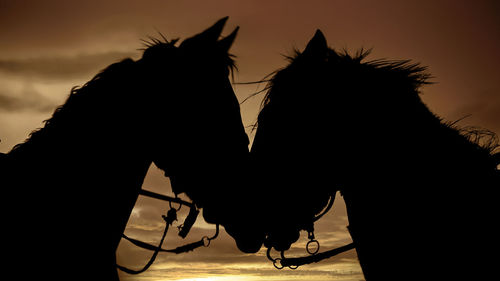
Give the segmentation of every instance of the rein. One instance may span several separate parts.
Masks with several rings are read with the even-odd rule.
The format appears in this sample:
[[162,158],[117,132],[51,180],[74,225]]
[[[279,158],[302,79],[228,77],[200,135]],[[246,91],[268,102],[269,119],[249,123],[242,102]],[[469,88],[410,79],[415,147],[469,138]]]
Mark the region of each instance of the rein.
[[[316,263],[339,254],[355,248],[354,242],[353,242],[346,245],[323,252],[319,253],[312,253],[307,250],[310,256],[298,257],[292,258],[288,258],[284,256],[284,251],[281,252],[281,258],[273,258],[271,255],[271,248],[268,248],[267,255],[268,259],[272,261],[275,268],[279,269],[283,269],[284,267],[288,267],[291,269],[297,269],[299,266],[307,264]],[[317,249],[319,250],[319,246]]]
[[308,238],[309,240],[305,248],[309,256],[298,257],[290,258],[285,257],[285,251],[281,251],[279,258],[273,258],[271,255],[272,246],[268,247],[266,255],[269,260],[272,261],[275,268],[280,270],[285,267],[289,267],[291,269],[297,269],[299,266],[307,264],[316,263],[323,260],[355,248],[355,246],[353,242],[343,246],[329,250],[324,252],[318,253],[320,248],[320,243],[315,239],[314,232],[314,228],[313,224],[322,217],[330,210],[333,205],[335,197],[335,194],[330,195],[329,202],[326,208],[318,215],[314,217],[312,224],[305,229],[308,231]]
[[[176,197],[172,197],[152,192],[147,190],[142,189],[139,193],[141,195],[169,202],[170,209],[167,212],[167,214],[162,216],[165,222],[165,227],[159,243],[157,246],[141,241],[137,239],[131,238],[124,234],[121,237],[130,242],[136,246],[147,250],[154,251],[150,259],[142,269],[136,270],[132,269],[116,264],[117,268],[129,274],[139,274],[145,272],[154,262],[157,256],[161,252],[166,252],[178,254],[192,251],[202,246],[207,247],[210,245],[211,241],[218,237],[219,231],[219,224],[217,224],[215,233],[212,237],[204,236],[199,241],[183,245],[173,249],[166,249],[162,248],[163,243],[169,228],[177,218],[177,212],[181,209],[183,205],[189,207],[190,211],[183,224],[178,227],[179,231],[178,235],[183,238],[185,238],[191,229],[195,222],[199,213],[199,211],[193,203],[188,202]],[[172,203],[180,204],[178,208],[173,208]]]
[[[219,231],[219,224],[216,225],[215,233],[212,237],[204,236],[198,241],[190,243],[171,249],[164,249],[162,246],[169,228],[177,219],[177,212],[184,206],[190,207],[190,211],[183,224],[178,227],[179,231],[178,235],[185,238],[196,221],[199,211],[193,203],[185,201],[177,197],[172,197],[156,193],[142,189],[139,194],[145,196],[169,202],[170,209],[168,210],[166,215],[161,215],[165,222],[165,227],[162,236],[158,245],[153,245],[128,236],[122,233],[122,237],[136,246],[148,250],[153,251],[151,258],[143,268],[138,270],[132,269],[116,264],[117,268],[129,274],[139,274],[145,272],[154,262],[157,256],[161,252],[165,252],[178,254],[192,251],[200,247],[208,247],[212,241],[218,237]],[[287,267],[291,269],[297,269],[299,266],[318,262],[355,248],[354,242],[346,245],[323,252],[319,253],[320,243],[315,239],[314,232],[314,223],[326,214],[332,208],[336,194],[330,196],[328,204],[320,214],[314,217],[312,224],[307,228],[309,241],[306,245],[306,250],[309,256],[287,258],[282,250],[279,258],[273,258],[271,255],[272,246],[267,248],[267,258],[272,261],[275,268],[280,269]],[[180,204],[177,208],[173,207],[172,203]]]

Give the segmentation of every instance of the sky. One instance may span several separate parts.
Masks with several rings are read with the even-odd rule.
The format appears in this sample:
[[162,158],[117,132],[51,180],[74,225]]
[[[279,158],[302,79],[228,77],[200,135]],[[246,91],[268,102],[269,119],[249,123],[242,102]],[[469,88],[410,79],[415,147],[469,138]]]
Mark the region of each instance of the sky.
[[[460,126],[480,126],[500,134],[500,3],[495,0],[458,1],[423,0],[413,1],[385,0],[376,1],[278,0],[237,1],[233,0],[144,0],[140,1],[122,0],[77,1],[61,0],[0,0],[0,152],[7,152],[16,144],[23,141],[31,131],[43,125],[42,121],[49,118],[56,107],[64,102],[72,87],[82,85],[107,65],[126,57],[139,58],[143,39],[163,33],[167,38],[185,38],[201,31],[222,17],[229,16],[225,35],[240,25],[240,31],[231,51],[236,56],[239,71],[235,75],[235,82],[257,81],[286,64],[283,56],[291,54],[295,48],[302,49],[318,28],[323,31],[330,47],[354,52],[361,48],[374,48],[368,59],[410,59],[428,67],[435,83],[424,87],[422,98],[431,110],[446,121],[457,121]],[[138,276],[120,274],[121,280],[190,280],[194,281],[251,280],[334,280],[358,281],[363,279],[354,250],[330,260],[292,270],[277,270],[266,260],[264,251],[250,255],[239,252],[231,238],[223,231],[210,247],[179,256],[162,254],[148,272]],[[163,202],[140,197],[125,232],[129,235],[150,241],[158,241],[161,235],[162,222],[161,215],[167,208]],[[318,222],[316,234],[323,250],[351,242],[347,230],[346,208],[338,195],[333,210]],[[119,264],[140,268],[149,258],[148,254],[122,241],[117,254]],[[168,180],[152,165],[143,188],[168,194],[170,189]],[[240,105],[245,126],[255,123],[262,96],[256,96]],[[192,241],[213,233],[213,226],[203,223],[201,218],[187,240]],[[235,85],[234,89],[240,102],[264,85]],[[305,240],[303,236],[290,255],[303,255]],[[167,238],[166,247],[174,247],[185,242],[173,236]]]

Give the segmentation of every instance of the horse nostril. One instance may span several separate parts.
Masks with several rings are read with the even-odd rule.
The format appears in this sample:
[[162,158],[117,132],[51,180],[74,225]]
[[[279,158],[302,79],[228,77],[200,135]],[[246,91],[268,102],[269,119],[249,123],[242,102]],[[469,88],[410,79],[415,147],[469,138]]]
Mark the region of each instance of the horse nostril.
[[253,229],[248,229],[244,227],[237,226],[231,225],[224,225],[225,229],[228,234],[234,239],[239,250],[245,253],[255,253],[259,251],[262,246],[264,239],[264,232],[261,233]]
[[291,245],[297,241],[300,237],[300,231],[297,229],[289,229],[285,231],[284,232],[282,228],[280,231],[272,232],[269,234],[265,242],[265,246],[268,248],[273,248],[278,251],[285,251],[290,249]]
[[245,253],[255,253],[259,251],[262,246],[262,242],[255,240],[247,240],[237,239],[236,242],[237,246],[240,250],[241,251]]
[[284,251],[286,251],[290,249],[292,243],[291,242],[283,241],[278,241],[274,246],[275,250],[279,252]]

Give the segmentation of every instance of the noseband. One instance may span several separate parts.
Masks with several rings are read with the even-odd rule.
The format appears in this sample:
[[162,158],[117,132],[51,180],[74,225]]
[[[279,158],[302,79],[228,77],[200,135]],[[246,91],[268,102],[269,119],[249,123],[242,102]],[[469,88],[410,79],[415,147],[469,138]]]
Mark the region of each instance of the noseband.
[[313,220],[311,224],[304,229],[308,232],[308,242],[305,249],[309,256],[290,258],[285,257],[285,251],[281,251],[279,258],[273,258],[271,254],[272,246],[268,247],[266,255],[269,260],[273,262],[274,267],[281,270],[285,267],[289,267],[291,269],[297,269],[299,266],[318,262],[355,248],[354,243],[350,243],[346,245],[327,251],[319,253],[320,243],[315,239],[314,232],[314,223],[327,213],[332,207],[334,202],[335,194],[330,195],[329,201],[327,207],[317,216]]

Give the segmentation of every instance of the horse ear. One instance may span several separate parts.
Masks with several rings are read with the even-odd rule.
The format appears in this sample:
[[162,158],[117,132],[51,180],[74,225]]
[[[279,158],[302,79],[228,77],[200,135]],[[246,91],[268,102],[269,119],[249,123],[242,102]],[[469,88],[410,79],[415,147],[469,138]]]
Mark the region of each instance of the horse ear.
[[328,50],[328,47],[326,39],[322,32],[318,29],[312,39],[311,39],[302,53],[302,54],[307,56],[311,56],[323,58],[326,54]]
[[238,27],[236,27],[234,31],[229,35],[218,42],[219,47],[223,50],[223,51],[228,52],[232,45],[236,37],[237,33],[239,29],[239,25]]
[[225,16],[227,17],[222,18],[215,23],[215,24],[198,35],[198,36],[203,37],[208,40],[211,41],[217,41],[221,34],[226,22],[229,16]]
[[224,17],[219,20],[213,25],[204,31],[190,38],[186,39],[183,43],[188,42],[194,39],[195,40],[202,40],[206,42],[216,42],[220,36],[221,33],[228,18],[229,17]]

